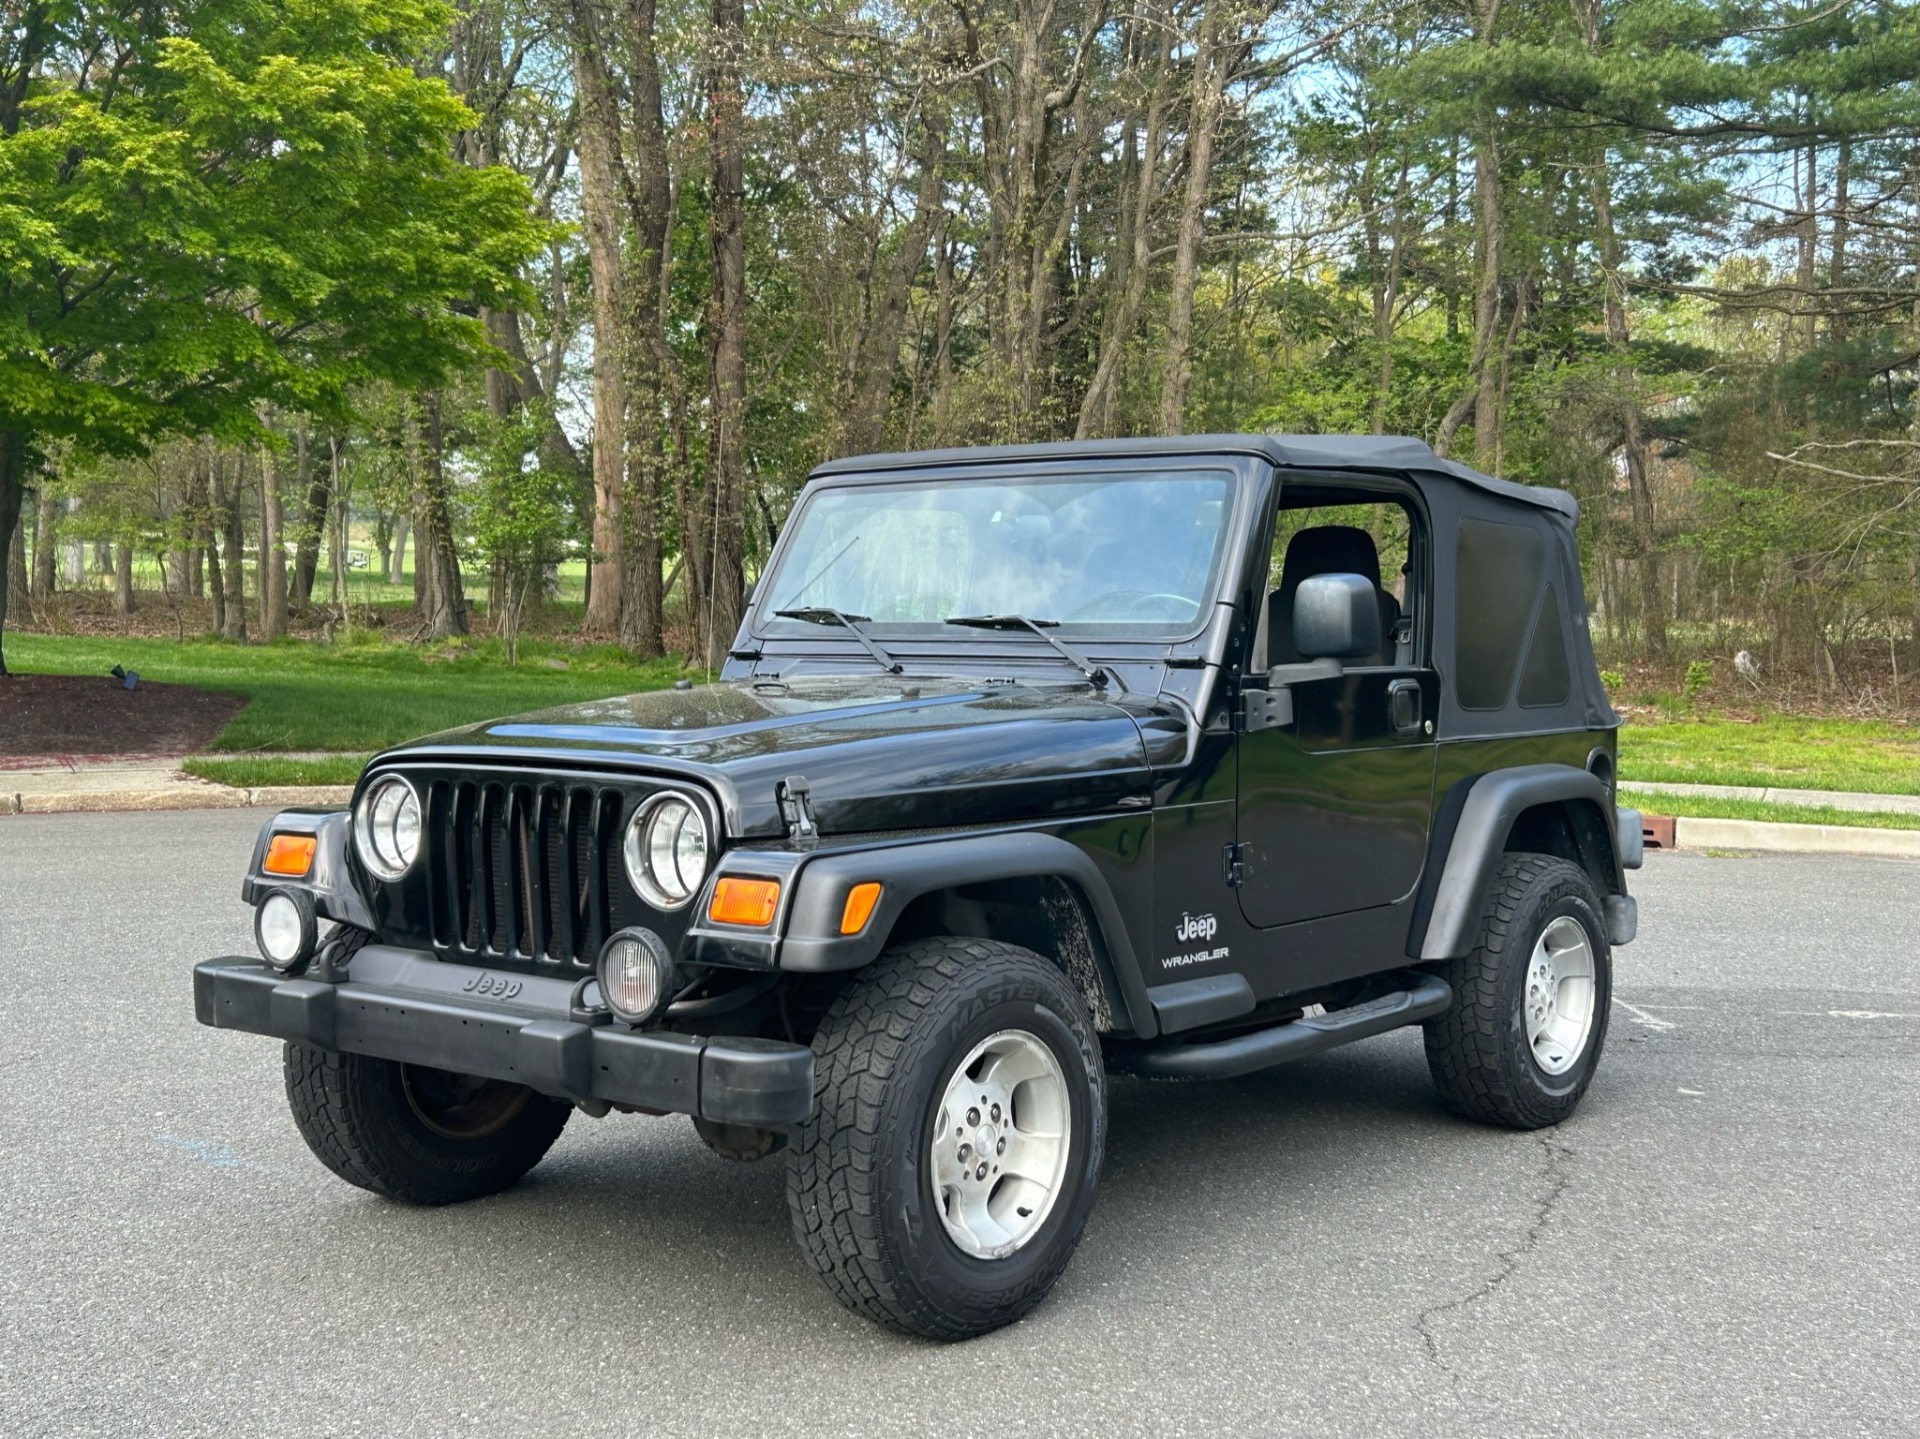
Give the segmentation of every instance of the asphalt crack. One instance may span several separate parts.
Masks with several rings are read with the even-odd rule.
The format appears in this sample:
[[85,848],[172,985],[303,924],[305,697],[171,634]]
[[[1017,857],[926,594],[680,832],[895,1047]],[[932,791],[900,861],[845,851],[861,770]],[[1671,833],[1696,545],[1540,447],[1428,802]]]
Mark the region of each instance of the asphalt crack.
[[1517,1246],[1497,1252],[1498,1270],[1468,1293],[1422,1310],[1413,1324],[1423,1341],[1428,1359],[1443,1371],[1452,1372],[1441,1354],[1434,1324],[1441,1318],[1491,1299],[1516,1273],[1541,1242],[1572,1179],[1570,1163],[1574,1155],[1572,1148],[1556,1140],[1549,1131],[1534,1135],[1546,1158],[1533,1218]]

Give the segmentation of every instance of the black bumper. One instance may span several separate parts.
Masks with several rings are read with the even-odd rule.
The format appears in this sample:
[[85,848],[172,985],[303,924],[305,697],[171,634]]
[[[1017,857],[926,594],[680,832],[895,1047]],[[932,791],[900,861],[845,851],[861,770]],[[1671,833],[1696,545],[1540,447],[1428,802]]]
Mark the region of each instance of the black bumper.
[[519,1082],[550,1095],[692,1114],[720,1123],[782,1127],[807,1119],[813,1105],[813,1054],[802,1045],[747,1037],[704,1037],[579,1021],[569,1010],[572,985],[565,980],[446,964],[420,952],[371,945],[354,956],[345,983],[284,978],[256,961],[230,957],[204,961],[194,968],[196,1016],[203,1025],[256,1033],[323,1048]]

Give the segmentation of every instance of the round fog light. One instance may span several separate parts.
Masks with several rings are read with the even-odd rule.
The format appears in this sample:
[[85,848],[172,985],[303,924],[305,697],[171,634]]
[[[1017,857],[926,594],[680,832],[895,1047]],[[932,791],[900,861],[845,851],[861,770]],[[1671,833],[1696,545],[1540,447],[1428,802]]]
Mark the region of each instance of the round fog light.
[[316,916],[312,898],[303,891],[277,889],[268,892],[258,905],[255,918],[256,943],[263,957],[271,967],[283,973],[291,973],[304,966],[313,953],[316,940]]
[[597,969],[602,998],[609,1010],[624,1022],[638,1026],[654,1016],[671,998],[674,976],[673,958],[664,940],[649,929],[635,927],[619,931],[608,940],[601,953]]

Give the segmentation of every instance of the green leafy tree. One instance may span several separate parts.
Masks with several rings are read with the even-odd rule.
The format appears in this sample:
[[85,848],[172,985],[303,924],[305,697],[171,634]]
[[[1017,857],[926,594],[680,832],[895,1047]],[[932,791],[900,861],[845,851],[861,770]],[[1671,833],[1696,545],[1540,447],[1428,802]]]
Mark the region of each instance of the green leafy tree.
[[[418,389],[490,353],[478,308],[513,303],[519,266],[542,244],[524,182],[507,169],[457,164],[451,140],[474,120],[441,80],[420,77],[409,63],[447,26],[451,11],[428,0],[216,0],[112,5],[45,1],[10,7],[0,37],[0,535],[12,534],[26,477],[63,441],[79,455],[137,455],[168,434],[209,434],[237,442],[257,436],[261,401],[322,415],[343,413],[350,388],[376,379]],[[5,596],[6,547],[0,545],[0,598]]]

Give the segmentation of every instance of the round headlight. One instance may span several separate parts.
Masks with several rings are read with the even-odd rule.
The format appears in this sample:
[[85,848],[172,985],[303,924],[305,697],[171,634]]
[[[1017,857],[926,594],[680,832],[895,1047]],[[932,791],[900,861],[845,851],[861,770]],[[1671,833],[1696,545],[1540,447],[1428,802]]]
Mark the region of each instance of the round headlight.
[[673,959],[664,941],[650,930],[636,927],[619,931],[608,940],[599,958],[597,972],[603,1001],[616,1017],[630,1024],[642,1024],[658,1012],[671,999],[674,976]]
[[266,895],[256,910],[255,925],[256,943],[263,957],[277,972],[290,973],[302,967],[311,956],[316,940],[316,915],[312,898],[300,890],[272,890]]
[[662,794],[641,807],[628,826],[623,848],[626,871],[637,892],[657,909],[672,910],[684,906],[697,893],[705,877],[710,853],[706,820],[693,802],[678,794]]
[[363,794],[354,819],[353,831],[356,850],[364,866],[378,878],[390,881],[399,879],[410,869],[420,853],[422,814],[419,799],[411,783],[399,775],[389,775],[375,781]]

